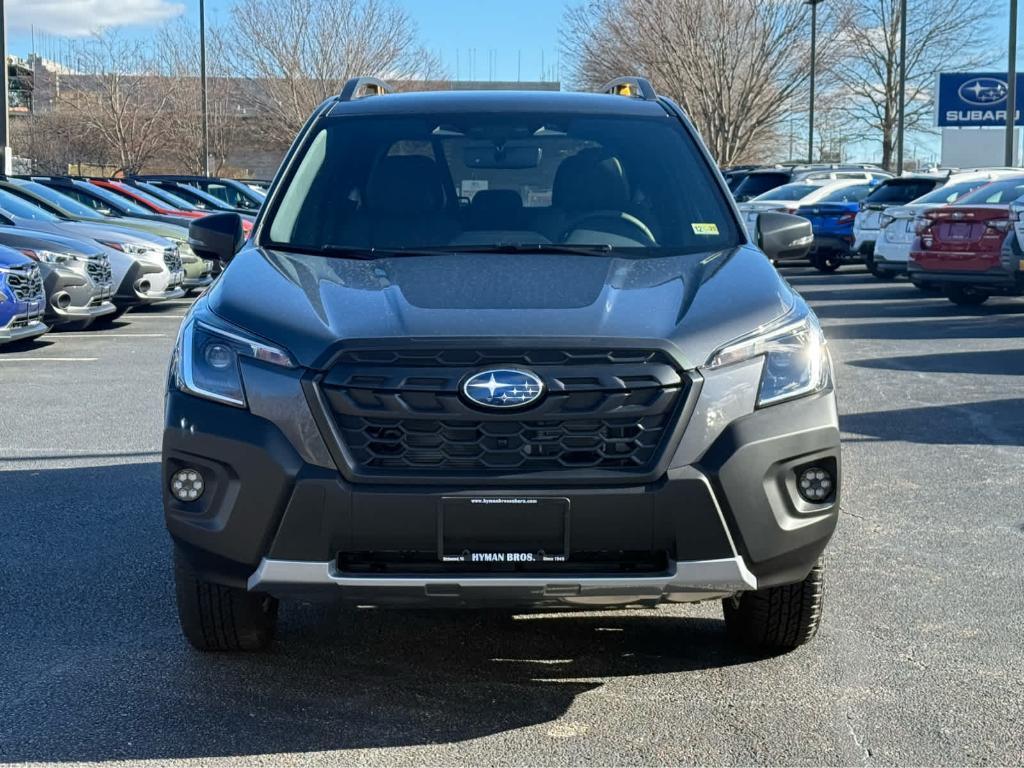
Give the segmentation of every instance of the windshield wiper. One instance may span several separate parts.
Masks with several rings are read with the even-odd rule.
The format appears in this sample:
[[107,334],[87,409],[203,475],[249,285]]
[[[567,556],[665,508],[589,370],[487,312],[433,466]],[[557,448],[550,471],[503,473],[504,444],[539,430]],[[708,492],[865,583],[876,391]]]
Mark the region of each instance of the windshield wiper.
[[364,260],[371,260],[380,258],[448,255],[457,254],[499,254],[542,253],[594,256],[601,256],[609,254],[613,247],[607,244],[583,245],[574,245],[535,243],[523,244],[511,243],[509,244],[463,245],[445,247],[441,246],[425,248],[366,248],[329,244],[317,249],[319,253],[330,256]]
[[550,243],[509,243],[477,246],[468,245],[451,247],[450,252],[457,253],[504,254],[543,253],[591,256],[603,256],[612,252],[612,246],[608,244],[574,245]]

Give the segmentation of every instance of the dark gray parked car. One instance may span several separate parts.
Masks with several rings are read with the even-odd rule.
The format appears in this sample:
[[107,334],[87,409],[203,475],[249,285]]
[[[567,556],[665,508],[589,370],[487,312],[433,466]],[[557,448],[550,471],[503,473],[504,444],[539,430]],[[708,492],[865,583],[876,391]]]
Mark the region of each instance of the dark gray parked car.
[[379,81],[355,80],[317,109],[291,148],[248,242],[237,214],[214,214],[190,225],[195,252],[229,266],[183,321],[168,380],[162,462],[166,522],[174,541],[179,615],[187,640],[200,649],[255,649],[271,640],[279,597],[338,598],[371,605],[599,607],[721,599],[728,630],[756,648],[791,649],[815,635],[821,611],[824,553],[839,511],[840,445],[830,361],[818,321],[765,257],[808,250],[810,225],[788,214],[765,214],[751,239],[694,128],[679,107],[636,78],[611,82],[603,93],[438,92],[359,96],[387,90]]

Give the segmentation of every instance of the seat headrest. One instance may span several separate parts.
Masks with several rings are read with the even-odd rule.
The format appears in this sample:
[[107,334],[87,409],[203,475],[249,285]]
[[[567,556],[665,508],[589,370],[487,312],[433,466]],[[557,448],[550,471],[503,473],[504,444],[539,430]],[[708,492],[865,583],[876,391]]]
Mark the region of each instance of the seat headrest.
[[516,229],[519,225],[519,220],[523,207],[523,203],[519,193],[514,190],[501,189],[479,191],[474,194],[470,208],[471,217],[477,228],[488,229]]
[[445,201],[440,173],[433,159],[420,155],[394,155],[383,158],[373,170],[367,183],[366,202],[368,210],[375,212],[427,213],[441,210]]
[[568,211],[611,210],[622,211],[628,206],[629,192],[619,160],[602,149],[590,148],[582,150],[575,155],[564,160],[557,169],[552,190],[552,206]]

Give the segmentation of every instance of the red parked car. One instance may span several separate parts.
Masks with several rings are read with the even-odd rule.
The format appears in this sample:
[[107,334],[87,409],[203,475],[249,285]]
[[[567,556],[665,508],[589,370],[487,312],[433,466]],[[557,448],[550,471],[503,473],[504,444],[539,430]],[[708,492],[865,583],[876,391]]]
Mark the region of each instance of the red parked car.
[[940,288],[952,302],[961,305],[981,305],[992,295],[1024,295],[1024,277],[1010,217],[1010,204],[1024,196],[1024,176],[1016,176],[992,182],[963,197],[954,204],[926,212],[917,222],[917,238],[911,251],[908,272],[911,281],[920,288]]
[[[164,202],[142,190],[118,180],[113,179],[91,178],[91,183],[127,198],[150,211],[157,214],[176,216],[190,220],[210,215],[210,211],[186,210],[170,207]],[[243,218],[243,232],[247,238],[252,229],[252,222]]]

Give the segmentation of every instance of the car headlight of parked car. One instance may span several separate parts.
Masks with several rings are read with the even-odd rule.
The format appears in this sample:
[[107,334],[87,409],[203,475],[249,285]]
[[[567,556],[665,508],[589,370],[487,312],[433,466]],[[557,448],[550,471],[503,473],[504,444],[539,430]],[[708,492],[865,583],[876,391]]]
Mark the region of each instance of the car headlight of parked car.
[[99,241],[104,245],[130,255],[159,261],[163,262],[163,250],[157,246],[148,244],[128,241]]
[[21,249],[21,252],[27,256],[38,261],[58,265],[68,265],[81,260],[76,254],[62,253],[48,250],[32,249]]
[[238,329],[228,329],[196,317],[191,317],[181,326],[171,365],[171,374],[177,388],[184,392],[214,401],[244,408],[246,403],[239,364],[240,356],[287,368],[296,367],[291,357],[286,351],[250,337]]
[[757,403],[759,408],[817,392],[826,388],[831,380],[831,362],[823,334],[815,317],[801,305],[767,326],[727,344],[712,355],[705,368],[714,369],[764,356],[764,362]]

